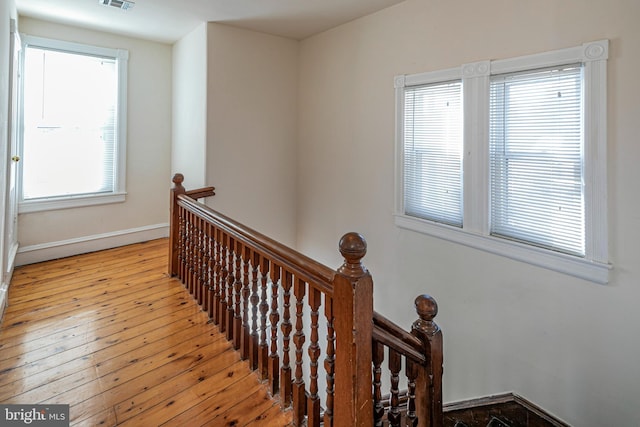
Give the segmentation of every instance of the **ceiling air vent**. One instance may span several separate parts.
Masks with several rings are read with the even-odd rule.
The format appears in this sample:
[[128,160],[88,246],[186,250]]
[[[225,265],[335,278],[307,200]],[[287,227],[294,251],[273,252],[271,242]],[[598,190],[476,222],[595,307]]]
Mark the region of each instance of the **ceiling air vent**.
[[105,6],[111,6],[119,9],[126,10],[131,9],[135,5],[134,1],[128,0],[98,0],[100,4],[101,4]]

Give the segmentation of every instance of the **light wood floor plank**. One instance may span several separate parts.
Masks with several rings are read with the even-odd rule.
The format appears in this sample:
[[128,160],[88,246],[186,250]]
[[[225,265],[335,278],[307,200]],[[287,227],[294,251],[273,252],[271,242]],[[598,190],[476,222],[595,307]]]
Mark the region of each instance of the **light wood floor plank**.
[[[95,286],[108,283],[109,279],[120,279],[124,277],[140,277],[151,272],[155,272],[165,274],[157,268],[165,263],[164,257],[158,257],[153,259],[136,261],[136,264],[129,264],[123,261],[106,266],[101,266],[96,268],[69,270],[62,275],[52,277],[53,273],[49,273],[48,277],[42,277],[36,280],[33,275],[25,277],[25,284],[16,286],[12,291],[12,295],[17,303],[36,299],[49,293],[50,297],[55,296],[50,293],[48,287],[55,287],[59,292],[73,291],[74,287],[80,282],[84,285]],[[37,285],[41,287],[37,292],[33,292],[33,285]]]
[[85,307],[81,306],[69,311],[63,306],[60,313],[51,312],[46,315],[42,310],[34,314],[17,313],[14,318],[8,312],[5,331],[6,337],[19,336],[22,341],[32,337],[38,329],[45,329],[45,331],[60,330],[82,323],[95,322],[112,316],[126,318],[130,317],[130,313],[125,313],[134,306],[124,307],[120,303],[131,302],[136,305],[145,305],[150,312],[158,306],[163,306],[167,304],[176,304],[176,300],[183,305],[188,303],[190,297],[182,292],[174,283],[173,287],[166,290],[153,291],[141,290],[144,296],[130,294],[106,301],[98,300],[96,304]]
[[117,422],[115,412],[112,407],[104,410],[97,413],[91,415],[90,417],[79,420],[75,420],[70,422],[70,427],[94,427],[98,426],[103,427],[113,427],[117,426]]
[[71,425],[76,426],[241,425],[286,426],[291,421],[290,413],[282,411],[248,367],[179,282],[167,276],[167,239],[154,241],[16,268],[9,292],[9,307],[0,326],[0,400],[4,403],[57,403],[70,404]]
[[52,331],[45,325],[38,330],[39,334],[34,334],[33,323],[28,334],[21,335],[22,339],[9,341],[0,354],[0,361],[18,354],[24,354],[34,350],[42,351],[47,347],[63,342],[70,348],[73,342],[80,342],[87,339],[87,335],[93,335],[97,338],[114,334],[157,319],[161,317],[163,322],[167,323],[187,314],[183,312],[183,307],[176,308],[176,301],[180,304],[185,300],[179,298],[181,291],[176,299],[176,294],[158,294],[158,298],[162,298],[158,303],[153,305],[154,309],[150,310],[148,304],[141,304],[135,303],[112,316],[97,319],[89,325],[85,324],[77,324],[65,329]]
[[[210,327],[204,322],[201,328],[189,328],[186,333],[178,332],[168,336],[160,336],[158,340],[149,342],[143,347],[129,347],[128,343],[124,343],[123,349],[132,348],[127,352],[111,357],[119,351],[115,347],[95,354],[95,363],[88,369],[75,370],[71,375],[65,369],[58,375],[50,370],[45,370],[39,375],[31,375],[26,378],[30,380],[35,377],[35,381],[26,382],[22,379],[19,385],[14,386],[14,394],[18,394],[21,389],[24,393],[35,388],[33,385],[42,384],[43,379],[47,380],[46,385],[39,387],[50,391],[57,386],[66,391],[92,380],[99,374],[104,375],[117,371],[146,357],[160,354],[167,347],[167,343],[178,342],[176,346],[186,346],[187,348],[205,346],[218,341],[222,336],[208,334]],[[20,394],[17,398],[27,401],[43,401],[44,397],[37,398],[31,395]],[[176,314],[191,315],[189,309],[177,311]],[[169,350],[170,354],[178,353],[173,350]],[[0,390],[0,401],[4,396]]]
[[[79,334],[87,335],[100,328],[110,325],[121,324],[126,328],[130,328],[139,323],[139,319],[160,311],[168,307],[177,312],[189,304],[189,298],[179,287],[166,294],[156,292],[157,296],[149,295],[140,300],[136,300],[129,310],[119,309],[108,311],[95,311],[88,309],[79,313],[49,318],[49,323],[43,318],[40,323],[36,321],[28,322],[4,329],[5,342],[0,343],[0,350],[8,349],[14,346],[25,346],[25,352],[28,347],[43,345],[52,336],[57,334],[63,339],[69,338]],[[194,312],[200,311],[196,306],[191,308]]]
[[165,399],[190,387],[195,381],[200,382],[214,375],[234,363],[238,362],[239,357],[235,351],[229,349],[211,358],[202,358],[199,363],[187,366],[176,376],[176,367],[192,362],[186,358],[176,359],[175,363],[168,364],[159,369],[153,371],[136,378],[126,383],[121,387],[126,393],[117,388],[107,391],[109,398],[115,401],[122,399],[115,407],[115,412],[119,420],[123,421],[137,415],[145,409],[156,405]]
[[19,278],[23,276],[40,278],[43,273],[48,274],[54,271],[58,273],[52,276],[54,277],[64,274],[65,270],[76,267],[79,265],[83,268],[94,268],[116,262],[122,259],[139,257],[147,259],[158,257],[163,253],[167,256],[166,250],[168,250],[166,243],[162,239],[136,244],[100,251],[34,264],[29,265],[24,268],[15,269],[14,278]]
[[189,410],[187,420],[204,419],[206,408],[198,405],[208,397],[215,395],[217,399],[211,403],[213,413],[227,407],[240,400],[238,397],[230,398],[229,388],[236,386],[233,390],[244,397],[251,387],[262,387],[248,370],[244,362],[238,362],[225,370],[181,392],[171,396],[160,403],[151,407],[145,407],[141,408],[139,415],[123,422],[118,424],[124,426],[138,426],[146,423],[159,426],[168,421],[173,425],[179,425],[185,423],[181,419],[172,420]]
[[[1,346],[0,361],[16,355],[44,348],[62,342],[68,342],[72,340],[76,340],[96,329],[96,336],[105,336],[117,333],[156,319],[161,318],[164,323],[168,323],[182,316],[183,307],[175,308],[176,298],[163,298],[158,304],[154,304],[151,310],[147,304],[136,305],[115,315],[104,318],[98,319],[90,325],[86,324],[76,324],[64,329],[51,331],[47,328],[42,328],[35,333],[32,329],[29,334],[21,335],[14,339]],[[180,303],[187,300],[177,298]]]
[[[49,282],[41,288],[52,288],[18,297],[12,298],[14,293],[10,293],[11,304],[6,311],[10,313],[36,308],[42,309],[41,303],[47,306],[73,303],[90,300],[94,298],[109,299],[116,295],[125,295],[134,290],[139,290],[139,282],[148,283],[149,287],[158,286],[156,279],[164,277],[164,273],[156,272],[152,265],[148,270],[142,271],[134,275],[126,271],[103,276],[98,280],[69,280],[62,282]],[[78,294],[77,289],[83,289],[84,293]]]
[[[16,369],[22,366],[37,363],[41,368],[47,366],[47,360],[49,364],[64,363],[83,355],[102,351],[102,355],[107,354],[112,357],[130,348],[140,347],[147,342],[163,338],[166,332],[158,328],[158,324],[153,322],[145,322],[134,328],[127,328],[117,335],[111,335],[101,336],[97,334],[100,329],[95,330],[74,340],[69,340],[53,346],[49,346],[14,357],[0,361],[0,374],[12,369]],[[176,328],[187,328],[193,324],[191,317],[194,313],[187,309],[182,318],[165,326]]]
[[238,403],[219,415],[219,416],[202,424],[202,426],[220,426],[231,427],[245,425],[256,420],[262,414],[274,406],[274,403],[265,389],[261,388],[256,391],[253,395],[247,396],[245,400]]

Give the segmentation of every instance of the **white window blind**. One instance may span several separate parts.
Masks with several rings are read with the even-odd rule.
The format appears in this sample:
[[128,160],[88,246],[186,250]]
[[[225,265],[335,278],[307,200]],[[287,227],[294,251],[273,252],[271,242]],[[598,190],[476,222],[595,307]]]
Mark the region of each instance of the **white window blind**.
[[462,94],[462,82],[457,81],[405,88],[404,99],[404,214],[455,226],[462,227],[462,161],[463,139]]
[[490,195],[491,203],[491,234],[578,256],[585,255],[585,236],[583,158],[582,67],[577,65],[493,76],[490,83],[490,139],[489,144],[491,183]]
[[117,136],[118,71],[115,58],[106,58],[29,46],[25,51],[23,177],[23,200],[111,192],[115,191]]

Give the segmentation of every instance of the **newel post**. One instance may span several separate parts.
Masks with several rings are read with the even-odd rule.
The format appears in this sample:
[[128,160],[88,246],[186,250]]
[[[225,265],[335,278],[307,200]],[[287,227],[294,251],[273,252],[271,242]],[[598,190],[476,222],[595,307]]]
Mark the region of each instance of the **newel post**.
[[335,319],[336,344],[334,422],[338,426],[362,426],[371,427],[373,423],[372,380],[371,376],[372,358],[373,298],[373,282],[371,276],[360,262],[366,253],[366,243],[363,237],[356,233],[348,233],[343,236],[339,244],[340,251],[344,259],[343,265],[338,269],[334,279],[333,307]]
[[174,276],[178,275],[179,229],[180,222],[179,222],[178,195],[187,193],[182,184],[184,177],[181,173],[176,173],[172,179],[174,186],[170,192],[170,223],[169,246],[169,272],[170,276]]
[[438,325],[433,321],[438,311],[438,307],[434,298],[426,294],[418,296],[415,300],[415,307],[419,318],[412,324],[412,334],[420,339],[424,345],[424,350],[427,362],[426,366],[420,370],[416,382],[416,410],[420,426],[443,427],[442,394],[443,354],[443,345],[442,332]]

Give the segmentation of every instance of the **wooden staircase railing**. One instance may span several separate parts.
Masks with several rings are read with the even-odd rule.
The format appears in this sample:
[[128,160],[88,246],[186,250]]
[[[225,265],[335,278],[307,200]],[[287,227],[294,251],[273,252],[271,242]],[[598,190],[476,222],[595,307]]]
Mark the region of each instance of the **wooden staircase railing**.
[[[442,333],[433,320],[438,311],[435,301],[427,295],[418,296],[415,303],[419,318],[409,333],[373,310],[373,280],[361,261],[366,252],[366,242],[358,233],[347,233],[338,244],[345,263],[340,268],[333,270],[199,203],[196,199],[215,195],[213,186],[187,192],[182,185],[183,175],[175,174],[171,194],[169,273],[178,277],[247,363],[267,385],[272,395],[279,398],[283,409],[291,409],[294,426],[320,426],[442,426]],[[387,352],[390,381],[389,394],[383,396],[382,374],[385,351]],[[401,372],[406,376],[407,392],[399,392]]]

